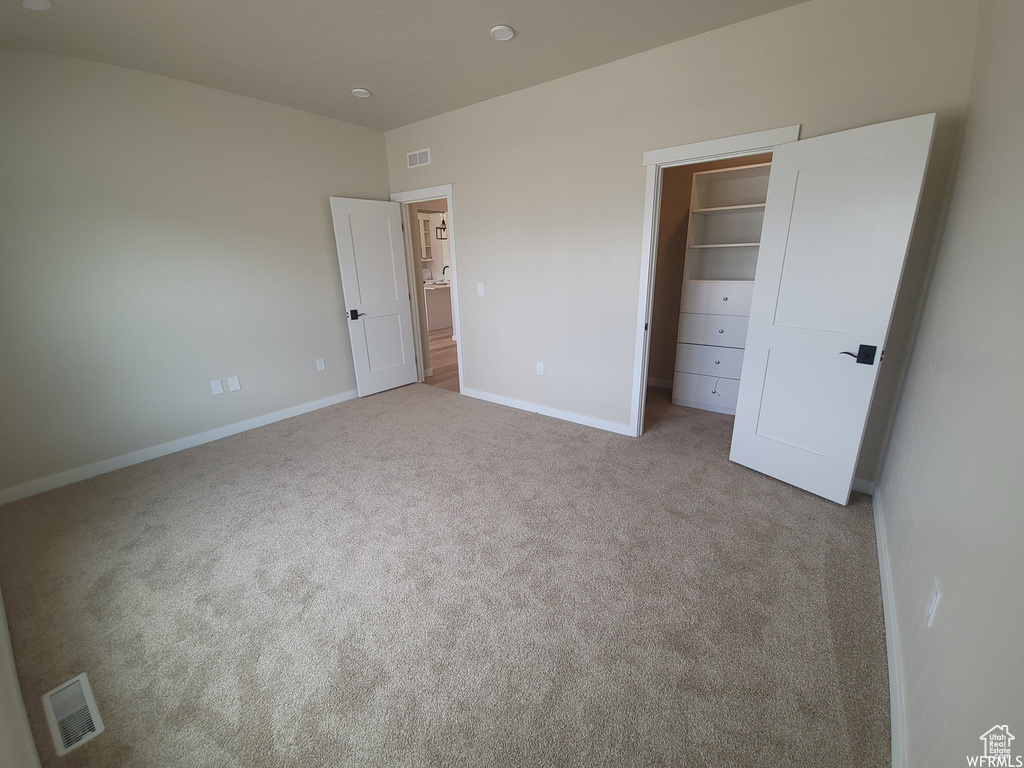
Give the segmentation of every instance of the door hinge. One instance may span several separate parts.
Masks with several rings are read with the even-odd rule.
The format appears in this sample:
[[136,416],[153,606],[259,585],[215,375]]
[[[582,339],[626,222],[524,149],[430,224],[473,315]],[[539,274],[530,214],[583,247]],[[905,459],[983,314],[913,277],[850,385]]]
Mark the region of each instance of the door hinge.
[[404,222],[400,222],[401,228],[404,233]]
[[648,331],[648,326],[649,324],[645,322],[644,330],[647,331]]

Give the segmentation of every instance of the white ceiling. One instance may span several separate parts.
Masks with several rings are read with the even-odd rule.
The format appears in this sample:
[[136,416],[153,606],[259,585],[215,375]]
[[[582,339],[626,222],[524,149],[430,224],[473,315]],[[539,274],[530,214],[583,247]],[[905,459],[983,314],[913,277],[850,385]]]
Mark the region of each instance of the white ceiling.
[[[0,47],[47,52],[104,62],[193,82],[378,129],[390,129],[798,3],[802,0],[434,0],[55,0],[53,10],[41,12],[24,9],[19,0],[1,0],[0,5]],[[489,29],[496,24],[510,24],[518,33],[513,40],[501,43],[490,40]],[[368,87],[375,96],[360,100],[349,94],[353,87]]]

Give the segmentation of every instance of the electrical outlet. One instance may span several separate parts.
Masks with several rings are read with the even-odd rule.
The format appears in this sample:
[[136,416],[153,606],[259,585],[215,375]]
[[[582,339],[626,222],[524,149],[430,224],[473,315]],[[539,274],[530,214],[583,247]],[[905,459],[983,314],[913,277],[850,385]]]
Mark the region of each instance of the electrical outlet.
[[937,581],[935,579],[931,592],[928,605],[926,611],[927,626],[932,627],[937,609],[941,599],[941,590]]
[[541,362],[536,362],[536,371],[537,375],[542,376],[544,375],[544,364]]
[[477,295],[479,296],[483,296],[484,294],[484,284],[482,283],[477,283]]
[[213,395],[219,395],[224,393],[223,385],[221,379],[211,380],[210,383],[211,390]]
[[232,376],[228,378],[228,385],[230,391],[237,391],[240,389],[240,385],[239,380],[237,376]]
[[325,372],[325,358],[320,358],[316,360],[316,368],[317,372]]

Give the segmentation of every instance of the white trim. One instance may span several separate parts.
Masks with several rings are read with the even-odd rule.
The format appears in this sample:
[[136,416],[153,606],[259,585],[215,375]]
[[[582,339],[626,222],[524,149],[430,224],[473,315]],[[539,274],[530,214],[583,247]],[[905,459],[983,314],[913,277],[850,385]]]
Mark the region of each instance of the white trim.
[[772,150],[775,146],[798,140],[800,125],[792,125],[783,127],[677,146],[644,152],[643,165],[647,166],[656,165],[662,167],[692,163],[700,161],[721,159],[732,156],[744,156]]
[[866,494],[870,496],[874,496],[874,482],[855,477],[852,483],[852,490],[858,492]]
[[237,434],[279,421],[357,398],[357,391],[353,390],[206,431],[56,474],[6,489],[0,490],[0,504],[4,504],[93,477]]
[[0,737],[0,764],[14,768],[40,768],[40,763],[31,732],[18,679],[3,600],[2,592],[0,592]]
[[640,295],[637,312],[633,387],[630,410],[631,435],[638,437],[642,434],[646,402],[646,383],[648,371],[650,338],[649,325],[652,321],[653,296],[656,270],[657,240],[661,190],[661,167],[648,165],[646,173],[643,234],[640,270]]
[[419,302],[422,291],[422,278],[417,276],[416,257],[413,247],[411,234],[414,226],[418,226],[418,222],[411,222],[408,206],[399,203],[403,227],[403,240],[405,252],[407,273],[409,280],[409,289],[412,323],[412,332],[416,342],[416,357],[417,382],[422,382],[426,376],[432,375],[424,370],[429,362],[429,348],[424,349],[422,327],[420,320]]
[[390,194],[390,198],[393,202],[397,202],[405,204],[419,202],[451,196],[453,189],[453,184],[445,184],[437,186],[395,193]]
[[906,723],[903,673],[897,622],[894,589],[884,521],[882,496],[876,488],[872,501],[874,525],[879,567],[888,664],[891,720],[891,756],[892,768],[904,768],[908,765],[907,756]]
[[530,412],[619,434],[633,436],[630,425],[619,422],[614,422],[519,400],[472,389],[461,388],[461,394],[478,399]]
[[629,433],[639,437],[643,430],[649,350],[649,325],[652,320],[654,281],[656,270],[658,223],[660,205],[662,170],[667,167],[755,154],[773,150],[775,146],[799,139],[800,125],[785,127],[644,152],[643,163],[647,170],[645,190],[643,230],[640,264],[639,294],[637,315],[633,383],[630,411]]

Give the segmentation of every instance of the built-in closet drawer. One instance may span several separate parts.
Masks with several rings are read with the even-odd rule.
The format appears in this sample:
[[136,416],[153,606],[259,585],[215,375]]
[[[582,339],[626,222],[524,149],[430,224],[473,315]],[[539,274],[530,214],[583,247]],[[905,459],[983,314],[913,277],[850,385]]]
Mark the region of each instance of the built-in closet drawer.
[[735,413],[739,383],[737,379],[676,372],[674,377],[673,396],[672,400],[674,404],[713,410],[726,413]]
[[688,313],[715,314],[748,316],[750,311],[753,284],[753,280],[731,281],[701,280],[684,282],[682,306]]
[[744,347],[748,321],[747,316],[739,316],[708,314],[700,314],[685,312],[680,315],[677,341],[686,343],[716,345],[730,347]]
[[678,343],[675,364],[675,371],[736,379],[740,377],[743,355],[743,349],[702,345]]

